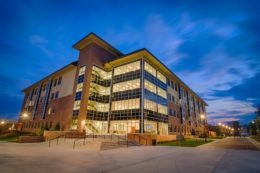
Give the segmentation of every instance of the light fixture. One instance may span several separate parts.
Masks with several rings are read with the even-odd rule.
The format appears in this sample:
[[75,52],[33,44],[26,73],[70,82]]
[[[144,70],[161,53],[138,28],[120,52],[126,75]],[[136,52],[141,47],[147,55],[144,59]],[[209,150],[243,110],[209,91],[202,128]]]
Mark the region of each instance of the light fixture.
[[2,125],[5,124],[5,121],[2,120],[1,123]]
[[25,118],[29,115],[26,113],[24,113],[21,115]]

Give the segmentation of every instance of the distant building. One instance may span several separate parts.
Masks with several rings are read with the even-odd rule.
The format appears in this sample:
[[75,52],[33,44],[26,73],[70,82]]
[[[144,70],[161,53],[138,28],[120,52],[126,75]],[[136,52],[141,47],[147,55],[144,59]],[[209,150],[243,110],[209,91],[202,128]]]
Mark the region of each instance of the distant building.
[[[141,49],[127,54],[123,54],[95,34],[91,33],[84,38],[72,46],[79,51],[79,56],[77,61],[71,63],[30,86],[23,90],[24,94],[24,99],[19,120],[25,131],[33,131],[39,128],[44,127],[52,129],[59,123],[61,130],[76,130],[80,131],[84,130],[88,133],[128,133],[133,132],[159,134],[169,134],[182,133],[186,134],[197,133],[201,133],[203,129],[203,124],[200,118],[201,114],[206,114],[205,107],[207,104],[179,78],[146,49]],[[25,113],[28,117],[22,117]]]

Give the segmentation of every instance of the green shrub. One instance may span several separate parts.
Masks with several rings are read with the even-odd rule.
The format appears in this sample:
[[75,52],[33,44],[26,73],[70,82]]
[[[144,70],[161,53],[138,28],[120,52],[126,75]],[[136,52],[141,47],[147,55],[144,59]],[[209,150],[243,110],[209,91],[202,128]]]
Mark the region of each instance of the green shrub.
[[44,130],[44,128],[40,128],[42,129],[37,129],[35,133],[36,136],[43,136]]
[[60,124],[58,123],[56,123],[54,130],[59,131],[60,129]]

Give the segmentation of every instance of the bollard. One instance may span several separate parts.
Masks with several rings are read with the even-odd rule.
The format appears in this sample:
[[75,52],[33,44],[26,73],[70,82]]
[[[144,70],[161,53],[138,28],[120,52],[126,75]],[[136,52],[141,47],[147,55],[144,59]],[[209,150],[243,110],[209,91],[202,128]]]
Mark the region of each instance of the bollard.
[[58,136],[56,143],[57,146],[58,144],[59,138]]
[[51,140],[49,140],[49,148],[51,144]]

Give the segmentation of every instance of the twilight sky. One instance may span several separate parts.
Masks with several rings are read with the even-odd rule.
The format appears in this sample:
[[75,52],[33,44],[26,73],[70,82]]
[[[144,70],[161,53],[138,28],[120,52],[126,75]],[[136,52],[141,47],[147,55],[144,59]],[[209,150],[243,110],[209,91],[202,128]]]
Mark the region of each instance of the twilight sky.
[[70,47],[90,32],[94,32],[124,53],[128,53],[137,49],[146,48],[162,61],[209,104],[207,108],[208,120],[211,124],[237,120],[245,124],[254,118],[255,107],[260,104],[260,19],[260,1],[219,0],[213,1],[179,1],[147,0],[115,1],[111,0],[103,1],[99,0],[93,1],[46,0],[42,1],[29,0],[19,1],[8,0],[0,2],[0,118],[8,118],[17,119],[23,99],[22,89],[69,63],[77,59],[78,52]]

